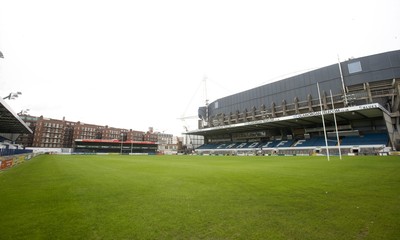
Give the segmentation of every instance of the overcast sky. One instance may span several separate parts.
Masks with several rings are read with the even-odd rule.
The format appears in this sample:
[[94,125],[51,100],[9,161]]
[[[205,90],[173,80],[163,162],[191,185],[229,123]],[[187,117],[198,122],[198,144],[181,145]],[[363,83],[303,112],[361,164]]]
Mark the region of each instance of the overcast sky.
[[28,108],[31,115],[75,121],[145,131],[151,126],[157,130],[178,135],[184,131],[183,124],[189,125],[189,131],[194,129],[193,119],[182,122],[179,117],[197,115],[197,108],[205,103],[204,77],[207,77],[207,96],[210,101],[281,79],[288,75],[337,63],[338,54],[341,60],[400,49],[400,0],[362,0],[306,1],[291,0],[267,1],[203,0],[199,1],[183,0],[63,0],[0,0],[0,50],[4,55],[4,59],[0,59],[0,93],[3,97],[14,91],[21,91],[22,95],[18,99],[6,102],[17,112]]

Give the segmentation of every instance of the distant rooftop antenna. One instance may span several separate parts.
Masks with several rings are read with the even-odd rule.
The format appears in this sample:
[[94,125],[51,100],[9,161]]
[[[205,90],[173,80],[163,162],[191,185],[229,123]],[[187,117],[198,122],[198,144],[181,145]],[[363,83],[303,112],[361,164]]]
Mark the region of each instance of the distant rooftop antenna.
[[207,76],[204,76],[203,80],[204,82],[204,88],[205,98],[206,114],[205,120],[206,124],[208,124],[209,114],[208,108],[209,102],[207,94]]
[[204,89],[205,99],[205,103],[207,107],[208,104],[208,100],[209,102],[207,94],[207,76],[204,76],[203,80],[204,84]]

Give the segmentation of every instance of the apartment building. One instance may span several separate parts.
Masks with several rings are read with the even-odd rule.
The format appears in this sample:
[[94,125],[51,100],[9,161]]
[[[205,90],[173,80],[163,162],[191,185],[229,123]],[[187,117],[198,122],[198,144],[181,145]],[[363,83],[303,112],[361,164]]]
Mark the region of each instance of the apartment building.
[[115,140],[119,140],[126,141],[130,140],[135,141],[145,141],[158,142],[158,135],[150,131],[146,132],[129,129],[124,129],[85,123],[68,121],[64,117],[62,120],[58,119],[46,118],[42,116],[38,117],[27,115],[20,115],[20,116],[34,132],[33,134],[22,134],[15,142],[26,147],[60,148],[73,148],[76,139],[92,139]]

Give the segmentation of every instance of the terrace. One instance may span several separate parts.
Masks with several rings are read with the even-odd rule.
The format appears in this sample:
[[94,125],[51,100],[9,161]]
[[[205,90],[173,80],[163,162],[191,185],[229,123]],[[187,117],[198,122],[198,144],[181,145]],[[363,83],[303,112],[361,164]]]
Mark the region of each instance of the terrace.
[[[280,153],[291,154],[301,154],[324,153],[326,145],[324,136],[316,136],[308,139],[292,140],[278,140],[246,142],[234,142],[212,143],[205,144],[196,149],[197,154],[237,154],[238,152],[243,153],[256,154],[276,154]],[[385,133],[369,133],[364,135],[352,136],[342,136],[340,145],[346,154],[354,152],[358,153],[362,153],[370,155],[374,155],[383,150],[389,144],[389,136]],[[331,137],[327,139],[328,146],[331,150],[333,154],[338,154],[339,145],[336,139]]]

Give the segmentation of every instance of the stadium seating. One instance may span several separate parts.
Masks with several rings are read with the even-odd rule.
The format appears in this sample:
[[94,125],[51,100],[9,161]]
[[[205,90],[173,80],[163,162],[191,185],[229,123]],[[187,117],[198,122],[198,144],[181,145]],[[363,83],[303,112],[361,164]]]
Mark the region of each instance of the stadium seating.
[[[285,153],[292,154],[304,150],[303,154],[307,154],[310,152],[303,149],[309,150],[315,148],[322,147],[326,145],[324,136],[315,136],[308,139],[303,139],[295,141],[293,140],[272,140],[256,142],[234,142],[212,143],[205,144],[196,149],[204,153],[222,154],[232,152],[244,152],[242,151],[252,152],[260,150],[265,151],[267,150],[275,152],[278,148],[281,153]],[[368,147],[368,146],[375,147],[370,152],[376,152],[376,145],[387,145],[389,140],[387,133],[370,133],[359,136],[345,136],[341,138],[341,146],[360,146],[360,145]],[[338,146],[336,138],[327,138],[328,146]],[[349,149],[345,150],[349,152]]]
[[341,145],[345,146],[364,145],[387,145],[389,138],[387,134],[385,133],[370,133],[362,136],[348,136],[343,138],[341,144]]
[[254,142],[235,142],[215,143],[211,143],[205,144],[196,149],[200,150],[234,150],[249,149],[270,148],[289,147],[293,144],[293,140],[270,140],[272,141]]
[[33,151],[33,150],[17,149],[9,149],[1,148],[0,151],[0,156],[8,156],[22,154],[28,153],[32,153]]
[[21,154],[30,153],[34,152],[32,150],[28,150],[20,148],[20,146],[15,144],[13,144],[9,141],[3,138],[3,141],[0,142],[0,156],[7,156]]
[[[295,147],[311,147],[320,146],[324,146],[326,145],[325,140],[325,138],[321,136],[316,136],[318,137],[313,137],[309,139],[303,140],[299,140],[292,146]],[[328,146],[336,146],[337,144],[337,140],[332,138],[328,138]]]
[[264,142],[259,146],[262,148],[271,148],[286,147],[290,147],[292,145],[293,141],[294,140],[273,140],[265,142]]

